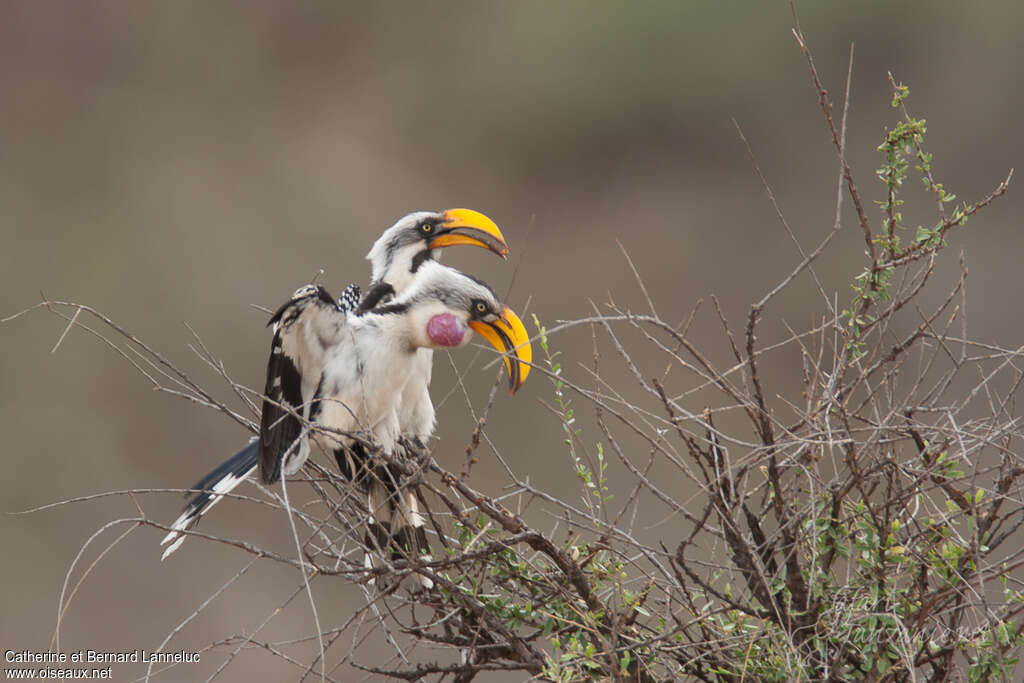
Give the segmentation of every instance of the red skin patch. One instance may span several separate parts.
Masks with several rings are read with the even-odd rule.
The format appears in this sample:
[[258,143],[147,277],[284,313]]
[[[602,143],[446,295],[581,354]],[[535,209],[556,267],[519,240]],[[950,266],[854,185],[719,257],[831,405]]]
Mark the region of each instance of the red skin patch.
[[449,313],[443,313],[432,317],[429,321],[427,327],[427,336],[435,343],[441,346],[452,347],[461,345],[465,337],[467,330],[455,316]]

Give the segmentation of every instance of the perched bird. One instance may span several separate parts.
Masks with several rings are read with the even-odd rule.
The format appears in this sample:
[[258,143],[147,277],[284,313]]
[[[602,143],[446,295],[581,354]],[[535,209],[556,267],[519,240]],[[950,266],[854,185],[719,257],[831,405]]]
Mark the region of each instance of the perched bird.
[[[475,330],[504,355],[513,393],[528,376],[532,354],[526,330],[516,314],[501,303],[486,283],[434,262],[424,262],[406,290],[389,303],[359,314],[340,310],[332,297],[320,286],[313,285],[300,289],[270,320],[277,326],[267,373],[267,397],[263,408],[259,445],[259,465],[262,481],[269,484],[298,471],[310,453],[310,440],[337,458],[343,474],[366,490],[368,519],[365,542],[368,548],[398,556],[429,550],[414,494],[401,490],[400,478],[379,454],[404,458],[399,414],[405,386],[418,367],[420,349],[463,346]],[[278,402],[268,397],[279,394]]]
[[[371,284],[362,298],[358,285],[349,285],[338,300],[339,310],[362,313],[387,302],[405,290],[420,267],[426,262],[436,259],[437,250],[448,246],[465,245],[485,248],[506,259],[509,250],[502,235],[493,221],[483,214],[469,209],[452,209],[442,212],[421,211],[406,215],[381,234],[367,255],[372,267]],[[176,550],[185,539],[184,531],[194,526],[206,512],[256,471],[258,460],[258,438],[254,438],[245,446],[191,487],[199,492],[190,500],[160,544],[168,545],[162,556],[163,560]],[[431,349],[421,349],[404,390],[399,416],[400,430],[412,442],[422,447],[434,429],[434,410],[428,391],[433,355]],[[268,397],[277,403],[282,398],[273,387],[268,387]]]

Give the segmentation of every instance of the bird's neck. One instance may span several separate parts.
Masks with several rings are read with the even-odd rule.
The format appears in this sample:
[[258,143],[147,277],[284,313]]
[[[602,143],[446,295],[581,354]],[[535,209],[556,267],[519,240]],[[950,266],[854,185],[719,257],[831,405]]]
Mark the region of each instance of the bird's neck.
[[375,336],[374,342],[388,347],[391,352],[410,356],[414,354],[420,346],[416,331],[418,322],[417,318],[405,303],[391,303],[380,307],[368,315],[372,317],[373,323],[381,333]]

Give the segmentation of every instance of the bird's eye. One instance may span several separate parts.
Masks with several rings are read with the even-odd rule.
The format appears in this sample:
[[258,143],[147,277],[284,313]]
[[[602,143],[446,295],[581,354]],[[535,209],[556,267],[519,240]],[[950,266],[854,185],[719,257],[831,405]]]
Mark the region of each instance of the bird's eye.
[[475,304],[475,309],[478,314],[484,314],[488,312],[488,307],[484,302],[480,301]]
[[425,223],[420,225],[420,231],[424,234],[431,234],[434,230],[434,225],[430,223]]

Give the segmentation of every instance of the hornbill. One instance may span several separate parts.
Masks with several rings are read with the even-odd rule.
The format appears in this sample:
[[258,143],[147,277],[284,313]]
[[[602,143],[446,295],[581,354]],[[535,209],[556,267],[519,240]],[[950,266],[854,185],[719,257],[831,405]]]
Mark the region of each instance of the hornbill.
[[[379,237],[367,255],[372,267],[371,284],[361,298],[359,285],[349,285],[337,302],[341,311],[355,311],[360,314],[388,301],[405,290],[423,263],[437,258],[437,250],[448,246],[467,245],[485,248],[507,259],[508,249],[500,230],[487,216],[469,209],[452,209],[442,212],[419,211],[402,217]],[[162,556],[163,560],[176,550],[186,538],[182,531],[192,528],[208,510],[255,472],[258,462],[258,437],[254,439],[191,487],[199,492],[187,504],[160,545],[169,544]],[[432,362],[432,350],[421,349],[406,386],[399,409],[399,422],[403,436],[422,447],[434,429],[434,409],[428,393]],[[266,396],[280,403],[281,393],[268,384]]]
[[[269,484],[298,471],[308,456],[311,441],[336,456],[343,473],[367,493],[368,522],[365,543],[369,551],[387,551],[394,555],[428,551],[427,539],[413,493],[403,489],[386,456],[402,458],[405,448],[399,416],[405,385],[419,366],[419,349],[463,346],[475,330],[504,355],[513,393],[528,376],[532,354],[526,330],[514,311],[503,305],[485,283],[435,262],[424,262],[406,290],[386,304],[362,313],[340,310],[333,298],[319,285],[304,286],[271,318],[278,326],[268,368],[268,396],[278,391],[281,401],[264,403],[259,444],[259,465],[262,481]],[[427,577],[420,577],[423,587],[433,585]]]

